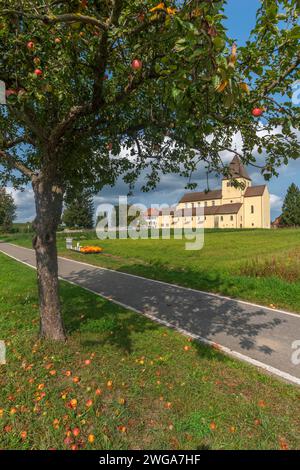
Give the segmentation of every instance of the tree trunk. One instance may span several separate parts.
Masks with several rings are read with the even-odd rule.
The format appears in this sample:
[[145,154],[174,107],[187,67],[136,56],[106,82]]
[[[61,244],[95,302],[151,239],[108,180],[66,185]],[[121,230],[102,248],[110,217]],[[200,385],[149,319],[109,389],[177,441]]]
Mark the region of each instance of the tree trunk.
[[65,331],[62,319],[59,296],[58,267],[56,240],[56,231],[61,218],[63,202],[63,190],[58,185],[38,179],[32,182],[35,197],[36,211],[36,218],[34,222],[35,238],[34,236],[33,244],[36,254],[40,312],[40,337],[51,340],[62,341],[66,339]]

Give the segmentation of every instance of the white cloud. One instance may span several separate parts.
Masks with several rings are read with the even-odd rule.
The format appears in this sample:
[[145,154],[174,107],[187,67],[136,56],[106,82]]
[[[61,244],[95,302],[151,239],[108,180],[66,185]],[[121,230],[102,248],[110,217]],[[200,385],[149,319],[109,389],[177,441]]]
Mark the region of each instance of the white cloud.
[[280,210],[282,207],[283,201],[282,197],[279,196],[274,194],[270,194],[270,201],[271,209],[274,210]]
[[16,190],[11,187],[7,187],[7,192],[11,194],[17,207],[16,216],[16,222],[23,222],[32,221],[35,217],[35,210],[33,190],[27,187],[24,191]]

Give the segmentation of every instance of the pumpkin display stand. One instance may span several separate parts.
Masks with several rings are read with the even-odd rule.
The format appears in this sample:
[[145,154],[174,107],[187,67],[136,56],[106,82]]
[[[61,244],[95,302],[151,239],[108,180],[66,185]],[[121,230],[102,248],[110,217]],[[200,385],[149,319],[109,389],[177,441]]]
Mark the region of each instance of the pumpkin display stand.
[[74,251],[78,253],[87,254],[99,254],[103,252],[103,248],[96,246],[88,246],[82,247],[78,242],[76,247],[73,247],[73,239],[69,238],[67,238],[66,241],[66,248],[69,250]]

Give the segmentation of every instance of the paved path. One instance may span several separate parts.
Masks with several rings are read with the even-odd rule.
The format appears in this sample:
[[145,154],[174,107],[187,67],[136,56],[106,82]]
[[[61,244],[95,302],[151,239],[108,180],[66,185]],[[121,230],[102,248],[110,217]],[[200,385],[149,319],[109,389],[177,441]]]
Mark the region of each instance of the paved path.
[[[59,257],[59,274],[62,279],[69,281],[144,314],[162,323],[175,328],[203,341],[217,343],[222,350],[234,356],[252,363],[284,378],[300,385],[300,365],[293,365],[291,358],[293,352],[292,343],[300,338],[300,315],[270,309],[240,301],[147,279],[140,277],[97,267]],[[5,243],[0,243],[0,251],[35,268],[35,254],[32,250]]]

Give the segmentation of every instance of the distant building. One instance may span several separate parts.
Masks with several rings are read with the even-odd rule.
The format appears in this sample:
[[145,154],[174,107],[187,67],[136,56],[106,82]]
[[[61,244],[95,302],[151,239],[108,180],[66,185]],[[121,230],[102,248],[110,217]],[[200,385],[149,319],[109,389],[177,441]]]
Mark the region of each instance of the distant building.
[[143,215],[143,219],[149,229],[154,228],[158,228],[158,220],[159,212],[157,209],[153,208],[148,208],[146,212]]
[[[164,210],[159,213],[158,224],[159,228],[195,228],[204,222],[204,228],[270,228],[270,200],[267,185],[252,186],[252,181],[245,168],[239,158],[236,155],[230,163],[230,178],[223,178],[222,183],[222,188],[210,191],[186,193],[179,202],[175,210]],[[198,213],[196,209],[202,207],[204,212],[204,220]],[[241,187],[234,187],[233,179],[242,184]]]
[[271,228],[278,228],[283,227],[282,220],[282,216],[278,216],[271,224]]
[[174,228],[174,216],[176,208],[165,208],[167,209],[163,209],[159,212],[158,223],[158,228],[162,229],[166,228],[164,229]]

